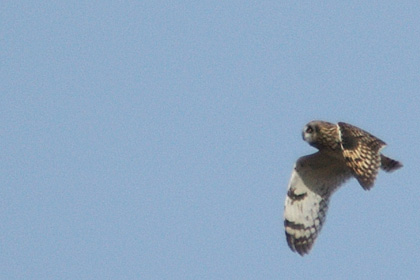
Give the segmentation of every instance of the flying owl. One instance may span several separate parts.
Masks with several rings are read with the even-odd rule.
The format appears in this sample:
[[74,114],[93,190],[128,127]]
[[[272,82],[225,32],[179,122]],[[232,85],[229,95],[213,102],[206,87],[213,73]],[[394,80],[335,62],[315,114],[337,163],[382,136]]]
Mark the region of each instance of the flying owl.
[[354,177],[365,190],[372,188],[379,169],[390,172],[402,167],[401,163],[385,156],[379,151],[387,145],[382,140],[355,126],[341,122],[335,124],[323,121],[312,121],[305,126],[302,133],[303,139],[311,145],[320,151],[299,158],[295,164],[288,187],[284,210],[284,223],[287,242],[292,251],[296,252],[303,256],[309,252],[325,221],[330,197],[346,180]]

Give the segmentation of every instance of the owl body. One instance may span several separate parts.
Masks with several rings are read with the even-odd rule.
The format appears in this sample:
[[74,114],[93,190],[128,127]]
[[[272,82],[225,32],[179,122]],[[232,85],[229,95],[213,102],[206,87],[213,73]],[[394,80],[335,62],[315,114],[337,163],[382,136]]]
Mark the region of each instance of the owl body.
[[284,221],[286,236],[289,247],[301,255],[309,252],[325,221],[330,197],[345,181],[353,177],[357,179],[361,186],[367,190],[373,187],[375,179],[380,168],[388,172],[398,169],[402,164],[381,154],[380,150],[386,145],[382,140],[359,128],[349,124],[341,122],[335,124],[323,121],[312,121],[304,127],[302,134],[303,139],[319,151],[313,154],[301,157],[297,160],[291,177],[285,202]]

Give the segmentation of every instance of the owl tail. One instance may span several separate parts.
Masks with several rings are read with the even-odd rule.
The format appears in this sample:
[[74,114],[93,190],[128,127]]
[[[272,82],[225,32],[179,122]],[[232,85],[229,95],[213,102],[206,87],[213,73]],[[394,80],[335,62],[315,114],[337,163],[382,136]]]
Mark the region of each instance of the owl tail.
[[400,168],[403,166],[400,162],[387,157],[381,154],[381,169],[382,169],[387,172],[391,172]]

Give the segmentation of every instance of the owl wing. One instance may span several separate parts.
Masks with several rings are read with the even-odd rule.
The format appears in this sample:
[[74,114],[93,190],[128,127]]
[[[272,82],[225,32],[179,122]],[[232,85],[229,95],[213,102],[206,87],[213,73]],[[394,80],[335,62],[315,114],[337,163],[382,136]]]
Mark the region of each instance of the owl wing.
[[345,180],[351,177],[351,172],[341,160],[318,152],[317,153],[299,158],[296,163],[289,183],[284,210],[284,223],[287,242],[291,250],[303,255],[309,252],[325,221],[330,196]]
[[386,143],[378,138],[363,130],[347,123],[339,122],[338,124],[340,131],[343,154],[347,166],[351,169],[353,174],[364,189],[370,189],[373,185],[379,169],[381,166],[381,157],[380,150],[387,145]]

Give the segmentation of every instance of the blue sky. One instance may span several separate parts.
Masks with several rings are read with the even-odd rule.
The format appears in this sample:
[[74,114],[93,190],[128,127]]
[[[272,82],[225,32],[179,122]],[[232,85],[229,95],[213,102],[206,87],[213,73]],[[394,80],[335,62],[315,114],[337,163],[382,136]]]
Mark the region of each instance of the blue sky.
[[[298,277],[316,279],[414,279],[420,272],[420,202],[418,155],[420,107],[420,4],[415,1],[356,1],[349,3],[334,1],[320,3],[273,1],[90,1],[86,3],[27,1],[3,1],[1,5],[1,76],[0,115],[1,119],[0,274],[2,279],[292,279]],[[301,128],[312,119],[348,122],[367,130],[387,142],[386,154],[403,162],[404,168],[391,174],[380,173],[374,188],[367,193],[353,179],[336,193],[331,202],[326,224],[311,253],[303,258],[288,249],[285,239],[283,225],[283,204],[292,167],[297,157],[316,151],[301,140]]]

